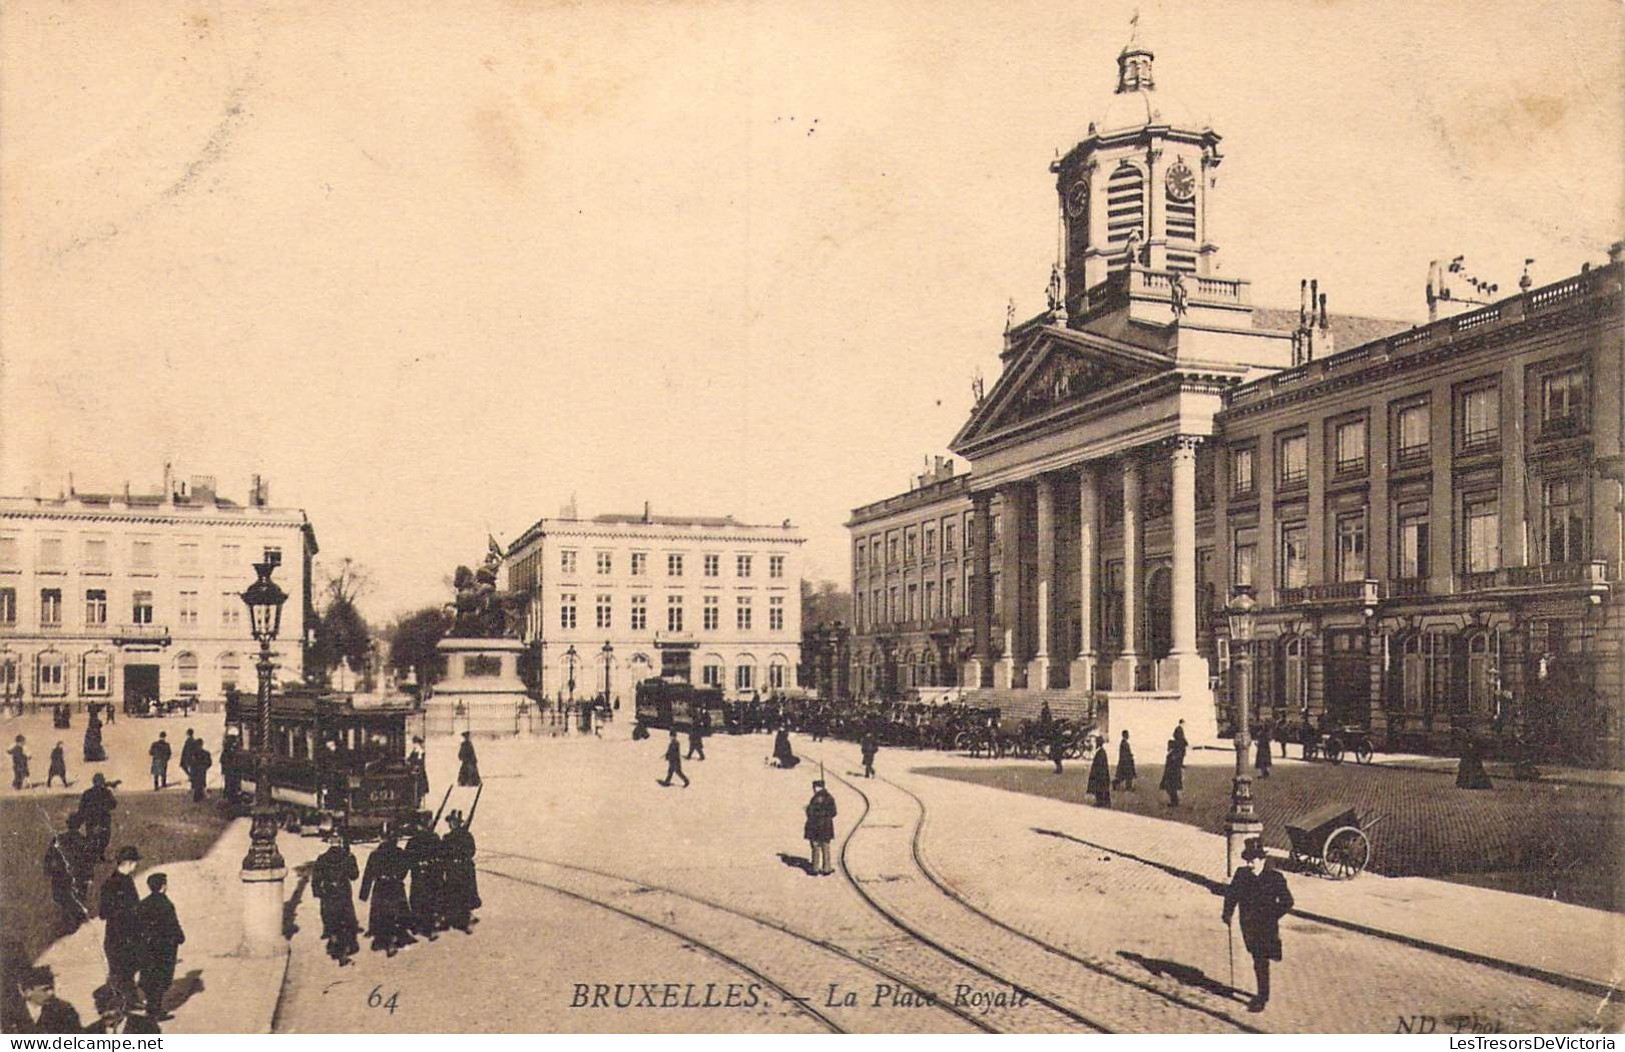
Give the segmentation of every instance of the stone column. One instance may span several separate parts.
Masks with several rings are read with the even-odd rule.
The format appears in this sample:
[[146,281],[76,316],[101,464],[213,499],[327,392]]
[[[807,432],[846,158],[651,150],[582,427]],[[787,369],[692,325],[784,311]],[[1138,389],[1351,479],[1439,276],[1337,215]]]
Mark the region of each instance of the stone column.
[[1099,505],[1097,475],[1089,464],[1080,467],[1079,484],[1079,552],[1080,650],[1071,667],[1070,685],[1073,690],[1093,690],[1095,683],[1094,671],[1093,606],[1095,599]]
[[1172,636],[1170,653],[1163,663],[1161,682],[1173,686],[1184,696],[1207,691],[1207,665],[1197,652],[1196,597],[1196,509],[1195,504],[1196,452],[1200,439],[1193,436],[1180,436],[1175,440],[1172,455]]
[[1039,476],[1036,485],[1037,618],[1034,656],[1028,665],[1028,688],[1041,690],[1049,688],[1050,648],[1053,619],[1054,584],[1057,577],[1055,559],[1054,515],[1056,484],[1052,476]]
[[1123,600],[1123,649],[1114,663],[1112,683],[1114,691],[1130,691],[1134,689],[1138,662],[1138,596],[1140,552],[1139,512],[1140,473],[1138,463],[1130,456],[1123,463],[1123,543],[1124,565]]
[[1002,533],[1001,581],[1004,639],[1004,653],[995,670],[995,688],[1008,689],[1018,686],[1018,680],[1026,671],[1024,658],[1025,642],[1022,626],[1022,595],[1021,584],[1023,497],[1022,484],[1008,484],[1000,489]]
[[973,524],[977,536],[972,540],[974,564],[974,592],[967,597],[972,617],[974,654],[963,671],[962,684],[977,689],[984,684],[984,671],[991,667],[992,620],[991,554],[991,493],[984,491],[972,494]]

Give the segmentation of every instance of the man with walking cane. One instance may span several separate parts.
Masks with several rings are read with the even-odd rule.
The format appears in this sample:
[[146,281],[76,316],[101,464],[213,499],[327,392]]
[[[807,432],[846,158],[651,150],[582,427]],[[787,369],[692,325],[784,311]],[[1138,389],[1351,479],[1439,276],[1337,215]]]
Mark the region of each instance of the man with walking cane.
[[1255,995],[1248,1004],[1249,1012],[1263,1012],[1270,996],[1270,961],[1283,959],[1278,920],[1292,909],[1294,902],[1283,874],[1265,866],[1266,855],[1260,838],[1249,838],[1241,856],[1245,865],[1237,869],[1225,895],[1222,918],[1226,924],[1230,945],[1230,981],[1235,989],[1232,916],[1239,906],[1244,946],[1252,957],[1257,985]]

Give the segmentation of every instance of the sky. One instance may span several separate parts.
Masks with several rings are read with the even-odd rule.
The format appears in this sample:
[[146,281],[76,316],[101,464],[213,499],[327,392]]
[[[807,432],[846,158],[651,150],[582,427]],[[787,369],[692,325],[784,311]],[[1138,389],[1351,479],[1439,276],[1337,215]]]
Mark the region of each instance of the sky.
[[[845,520],[853,507],[900,492],[966,419],[975,374],[995,379],[1007,299],[1023,318],[1040,311],[1055,250],[1057,207],[1050,165],[1106,107],[1135,5],[1112,3],[769,2],[665,3],[15,3],[0,13],[0,493],[56,495],[71,474],[79,490],[157,489],[164,469],[217,476],[223,495],[243,501],[251,473],[269,477],[272,503],[306,509],[326,559],[356,558],[374,577],[362,610],[374,621],[447,599],[446,576],[575,498],[581,514],[652,509],[802,526],[810,578],[847,577]],[[1470,273],[1513,291],[1525,257],[1538,284],[1605,260],[1625,216],[1625,80],[1621,6],[1614,2],[1256,2],[1143,4],[1139,38],[1155,52],[1157,88],[1224,136],[1210,223],[1224,277],[1251,279],[1255,303],[1295,307],[1299,279],[1318,278],[1332,311],[1424,320],[1428,261],[1463,255]]]

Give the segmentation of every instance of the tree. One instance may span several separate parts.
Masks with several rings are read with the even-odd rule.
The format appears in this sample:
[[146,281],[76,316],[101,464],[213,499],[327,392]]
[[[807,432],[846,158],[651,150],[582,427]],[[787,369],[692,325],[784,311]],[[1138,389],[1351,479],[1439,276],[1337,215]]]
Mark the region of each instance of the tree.
[[307,656],[307,667],[314,681],[324,684],[329,683],[332,672],[342,667],[353,673],[360,673],[366,668],[371,652],[372,632],[359,609],[359,600],[371,587],[371,573],[361,564],[347,557],[334,564],[319,564],[313,575],[323,582],[320,587],[322,601],[318,609],[313,642]]
[[343,664],[352,672],[361,672],[371,652],[371,630],[353,602],[342,598],[330,600],[317,623],[314,642],[311,649],[310,660],[324,678]]
[[390,628],[389,664],[399,676],[411,671],[420,687],[428,685],[435,678],[440,666],[440,655],[436,646],[451,628],[451,622],[442,606],[430,606],[399,618]]
[[828,580],[820,581],[815,584],[804,579],[801,583],[802,610],[801,623],[803,634],[822,623],[829,627],[837,621],[851,624],[851,595],[836,582]]

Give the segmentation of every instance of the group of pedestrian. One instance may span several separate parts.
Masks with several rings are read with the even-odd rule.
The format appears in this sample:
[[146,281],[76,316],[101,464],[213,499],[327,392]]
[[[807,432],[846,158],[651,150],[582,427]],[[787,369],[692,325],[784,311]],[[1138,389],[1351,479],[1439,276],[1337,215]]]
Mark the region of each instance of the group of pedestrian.
[[[432,813],[421,811],[403,848],[398,832],[391,827],[369,857],[361,874],[360,901],[371,903],[366,934],[374,951],[382,950],[389,957],[422,938],[435,942],[441,932],[454,929],[470,935],[476,910],[481,906],[474,860],[477,847],[469,826],[473,812],[466,821],[461,811],[453,810],[446,817],[448,831],[442,836],[435,832],[437,824]],[[313,866],[312,883],[322,903],[323,933],[330,954],[342,967],[359,951],[356,914],[349,890],[359,868],[342,836],[336,832],[329,839],[329,847]]]
[[[83,1026],[77,1009],[56,995],[54,973],[47,967],[28,968],[18,980],[21,1007],[5,1027],[11,1033],[158,1033],[158,1023],[171,1018],[163,1005],[174,980],[179,948],[186,936],[168,894],[168,875],[157,871],[146,876],[147,896],[140,896],[133,875],[142,856],[133,844],[119,848],[112,871],[101,886],[95,910],[105,923],[102,941],[107,980],[93,995],[97,1018],[89,1027]],[[87,919],[90,881],[86,864],[94,845],[82,835],[82,810],[70,816],[68,830],[53,839],[45,860],[58,904],[76,927]]]
[[111,838],[112,812],[118,805],[104,776],[99,772],[93,776],[93,784],[81,794],[78,808],[68,815],[65,829],[51,837],[43,859],[43,869],[64,930],[71,935],[89,918],[89,889],[94,878],[96,864],[106,861],[106,850]]

